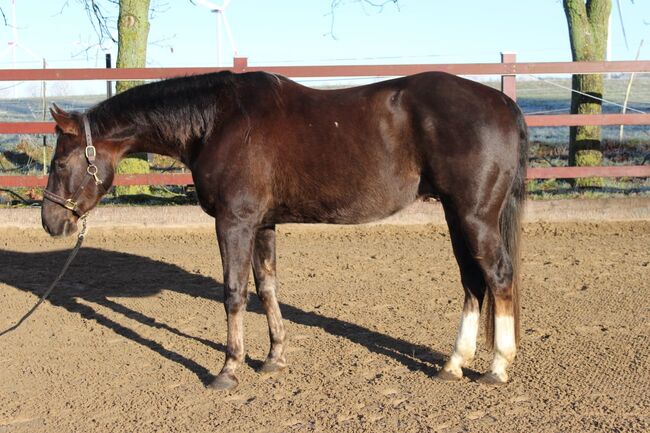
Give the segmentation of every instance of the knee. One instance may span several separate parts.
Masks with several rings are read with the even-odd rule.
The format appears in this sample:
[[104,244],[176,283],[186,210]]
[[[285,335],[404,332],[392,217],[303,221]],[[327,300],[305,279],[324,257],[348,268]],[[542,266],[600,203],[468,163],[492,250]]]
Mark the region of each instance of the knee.
[[504,279],[500,284],[496,284],[492,289],[492,292],[495,297],[499,299],[510,299],[512,296],[512,280]]
[[246,290],[240,290],[225,288],[225,297],[224,304],[227,312],[235,313],[246,306],[247,302],[247,295]]
[[266,277],[265,279],[260,281],[258,285],[257,292],[259,297],[262,302],[268,302],[272,301],[273,297],[275,296],[276,286],[275,279],[272,277]]

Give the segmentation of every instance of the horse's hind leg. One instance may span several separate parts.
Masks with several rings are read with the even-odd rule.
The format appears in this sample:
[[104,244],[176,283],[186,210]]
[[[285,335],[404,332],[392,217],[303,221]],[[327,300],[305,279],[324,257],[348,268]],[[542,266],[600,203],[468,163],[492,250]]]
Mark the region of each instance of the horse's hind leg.
[[243,320],[247,302],[247,284],[250,271],[251,259],[255,230],[254,225],[237,219],[218,215],[216,219],[216,231],[222,260],[224,276],[224,303],[227,319],[227,342],[225,363],[221,371],[209,387],[226,390],[236,387],[238,383],[235,372],[244,360]]
[[453,211],[443,202],[446,218],[450,233],[453,250],[459,266],[465,296],[461,320],[452,354],[443,368],[438,374],[438,378],[445,380],[459,380],[463,377],[462,367],[466,366],[473,360],[476,350],[477,337],[478,333],[480,312],[486,289],[486,284],[479,266],[468,247],[464,237],[457,217]]
[[252,259],[254,277],[257,292],[267,317],[270,341],[270,350],[260,372],[265,373],[270,373],[282,370],[287,366],[284,354],[285,331],[280,310],[276,296],[276,280],[275,227],[260,228],[256,234]]
[[494,347],[494,356],[490,372],[483,376],[481,381],[488,383],[505,383],[508,379],[507,368],[514,359],[516,351],[516,314],[513,301],[513,265],[500,234],[497,212],[490,212],[488,216],[470,212],[460,213],[461,226],[468,246],[482,272],[483,277],[489,289],[489,302],[493,302],[493,311],[488,312],[493,316],[486,319],[493,321],[494,327],[493,343]]

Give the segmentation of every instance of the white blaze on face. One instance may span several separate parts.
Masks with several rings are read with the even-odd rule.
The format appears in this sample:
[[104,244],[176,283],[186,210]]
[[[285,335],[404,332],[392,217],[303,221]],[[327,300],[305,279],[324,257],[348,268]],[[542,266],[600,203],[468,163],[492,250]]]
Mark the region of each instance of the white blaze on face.
[[516,350],[514,323],[514,318],[511,316],[496,316],[495,321],[495,354],[491,369],[491,372],[501,380],[507,381],[508,377],[506,369],[513,360],[515,356]]
[[461,368],[473,359],[476,351],[476,345],[479,326],[479,311],[464,311],[455,344],[454,352],[443,369],[459,377],[463,376]]

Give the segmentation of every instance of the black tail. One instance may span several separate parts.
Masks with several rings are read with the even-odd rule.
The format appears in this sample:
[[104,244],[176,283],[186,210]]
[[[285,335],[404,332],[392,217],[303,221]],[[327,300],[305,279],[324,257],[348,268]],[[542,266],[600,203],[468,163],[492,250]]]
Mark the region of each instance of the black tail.
[[[528,130],[523,115],[520,110],[516,107],[518,128],[520,134],[519,141],[519,160],[517,170],[509,195],[508,195],[500,216],[500,233],[506,249],[512,261],[513,271],[512,296],[515,331],[515,342],[519,344],[520,332],[520,307],[519,302],[520,270],[521,266],[520,247],[521,219],[526,196],[526,189],[525,184],[528,154]],[[485,316],[486,338],[488,347],[493,348],[495,320],[493,296],[488,289],[486,296]]]

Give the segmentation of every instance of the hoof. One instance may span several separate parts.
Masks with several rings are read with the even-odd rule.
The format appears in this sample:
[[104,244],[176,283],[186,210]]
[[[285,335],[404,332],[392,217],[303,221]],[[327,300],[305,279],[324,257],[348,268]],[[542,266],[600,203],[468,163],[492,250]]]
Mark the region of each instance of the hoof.
[[435,377],[439,380],[449,382],[455,382],[461,380],[462,376],[458,376],[444,369],[439,371]]
[[234,375],[230,374],[226,374],[222,373],[217,376],[208,386],[208,388],[219,390],[231,390],[238,386],[238,379]]
[[503,378],[491,372],[490,373],[486,373],[481,376],[478,380],[479,383],[489,385],[502,385],[507,384],[508,380],[507,376]]
[[264,374],[272,374],[280,372],[286,369],[287,365],[283,362],[272,361],[268,360],[267,359],[259,370],[259,373]]

